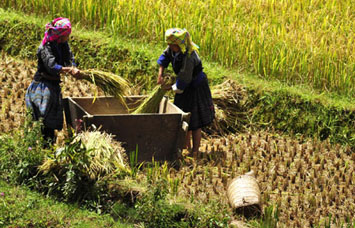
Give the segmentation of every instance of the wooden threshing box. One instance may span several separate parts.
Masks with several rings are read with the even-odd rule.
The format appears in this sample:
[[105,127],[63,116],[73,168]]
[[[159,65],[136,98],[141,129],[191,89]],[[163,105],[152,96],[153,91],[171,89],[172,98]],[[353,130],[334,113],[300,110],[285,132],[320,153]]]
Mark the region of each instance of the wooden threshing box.
[[[85,130],[89,129],[93,124],[102,131],[115,135],[115,139],[123,143],[123,147],[125,148],[128,155],[138,148],[138,161],[152,161],[153,155],[155,160],[160,161],[166,160],[171,161],[175,160],[179,153],[182,149],[188,128],[190,113],[185,113],[173,104],[165,97],[161,101],[159,109],[157,113],[139,114],[130,114],[126,107],[116,98],[112,97],[97,97],[94,103],[94,97],[81,97],[79,98],[69,97],[63,99],[66,122],[68,126],[77,127],[77,120],[81,119],[83,121],[82,125]],[[143,101],[144,96],[127,96],[125,99],[129,109],[136,107]]]

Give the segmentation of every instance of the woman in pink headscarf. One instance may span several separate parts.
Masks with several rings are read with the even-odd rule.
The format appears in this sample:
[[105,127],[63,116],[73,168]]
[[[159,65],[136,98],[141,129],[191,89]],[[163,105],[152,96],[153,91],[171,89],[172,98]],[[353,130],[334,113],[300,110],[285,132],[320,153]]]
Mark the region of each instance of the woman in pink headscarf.
[[34,76],[34,78],[27,90],[25,98],[27,107],[32,110],[34,120],[43,119],[44,126],[42,132],[45,140],[50,141],[54,144],[55,138],[54,129],[61,130],[63,126],[63,113],[62,98],[60,84],[60,74],[64,73],[68,73],[77,78],[80,76],[80,72],[76,67],[74,60],[74,56],[71,51],[68,42],[71,31],[71,25],[69,19],[60,17],[55,19],[46,25],[46,29],[44,37],[38,49],[37,54],[38,61],[37,70]]

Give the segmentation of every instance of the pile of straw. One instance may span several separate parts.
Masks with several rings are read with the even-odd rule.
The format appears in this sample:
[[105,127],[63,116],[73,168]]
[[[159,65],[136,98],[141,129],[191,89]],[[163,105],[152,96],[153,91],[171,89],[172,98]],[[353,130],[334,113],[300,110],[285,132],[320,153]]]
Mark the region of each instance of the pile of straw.
[[[101,71],[96,69],[90,69],[86,70],[81,70],[80,73],[80,77],[94,84],[103,90],[103,92],[107,95],[111,95],[117,98],[119,98],[124,104],[124,101],[123,96],[126,95],[128,88],[129,90],[129,85],[128,81],[121,77],[115,74],[108,72]],[[97,94],[97,90],[95,93],[95,101]]]
[[[112,135],[98,130],[93,131],[84,131],[76,135],[71,143],[63,148],[59,149],[55,156],[51,158],[47,158],[39,168],[39,170],[46,174],[52,172],[58,172],[62,174],[65,173],[64,171],[70,164],[76,166],[90,178],[93,180],[113,174],[125,174],[130,172],[130,168],[128,164],[128,160],[125,149],[122,147],[120,142],[114,140]],[[78,143],[83,150],[79,153],[85,153],[85,156],[75,157],[78,152],[73,150],[74,146],[73,145]],[[82,159],[83,157],[87,158],[79,161],[77,159]]]
[[95,131],[85,131],[80,133],[75,137],[74,141],[78,141],[80,140],[82,144],[84,144],[86,149],[87,149],[90,160],[87,172],[92,179],[94,179],[115,172],[125,172],[125,173],[129,172],[128,160],[125,149],[122,146],[120,142],[114,140],[112,135],[105,132],[101,132],[97,130]]
[[224,82],[212,88],[211,91],[216,114],[214,123],[206,129],[208,133],[212,134],[221,135],[232,133],[243,130],[248,124],[246,116],[247,116],[245,106],[247,95],[245,89],[234,81],[229,79]]
[[164,81],[162,85],[160,85],[156,86],[147,98],[138,106],[136,110],[131,113],[134,114],[151,113],[155,113],[158,111],[160,103],[163,97],[167,91],[166,89],[163,89],[163,87],[171,85],[174,83],[174,79],[171,75],[168,75],[164,76]]

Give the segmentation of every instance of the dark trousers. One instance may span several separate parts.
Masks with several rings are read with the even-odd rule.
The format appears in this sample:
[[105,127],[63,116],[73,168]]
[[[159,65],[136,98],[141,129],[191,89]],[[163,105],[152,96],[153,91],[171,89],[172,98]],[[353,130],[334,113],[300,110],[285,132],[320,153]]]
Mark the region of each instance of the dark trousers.
[[43,127],[42,130],[43,140],[44,138],[45,142],[44,147],[47,148],[54,144],[56,142],[55,131],[55,130],[51,128]]

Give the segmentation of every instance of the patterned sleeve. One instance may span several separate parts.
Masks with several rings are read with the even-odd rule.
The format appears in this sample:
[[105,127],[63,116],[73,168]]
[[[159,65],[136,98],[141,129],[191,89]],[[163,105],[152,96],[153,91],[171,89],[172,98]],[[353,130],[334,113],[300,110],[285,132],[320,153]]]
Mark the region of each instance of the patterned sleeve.
[[45,67],[49,74],[55,75],[59,73],[62,68],[62,65],[57,64],[55,57],[50,46],[49,45],[45,45],[40,51],[40,56]]
[[157,61],[157,63],[165,68],[167,68],[169,65],[171,61],[170,53],[169,50],[170,50],[169,47],[165,49],[163,53],[159,58]]
[[183,62],[182,69],[181,67],[180,71],[177,76],[176,85],[178,89],[183,90],[191,83],[193,75],[193,71],[195,66],[195,57],[194,52],[189,56],[185,55]]

